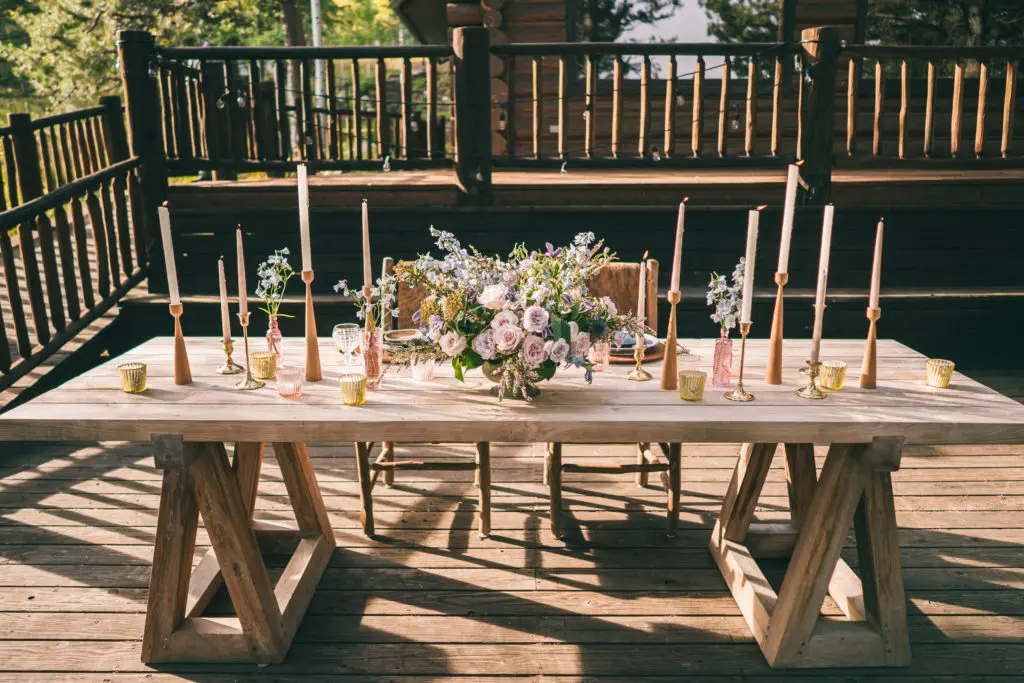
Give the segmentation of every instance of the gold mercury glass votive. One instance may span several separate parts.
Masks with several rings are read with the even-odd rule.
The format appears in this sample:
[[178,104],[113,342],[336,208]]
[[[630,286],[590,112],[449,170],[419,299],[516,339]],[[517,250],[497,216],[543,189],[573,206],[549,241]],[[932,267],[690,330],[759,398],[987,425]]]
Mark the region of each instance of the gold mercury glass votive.
[[274,379],[276,374],[276,363],[277,357],[275,353],[271,351],[251,352],[250,357],[252,368],[252,372],[253,376],[261,380],[270,379]]
[[367,376],[364,374],[344,374],[340,376],[340,387],[344,404],[350,406],[357,406],[365,404],[367,393]]
[[679,371],[695,370],[699,369],[702,358],[700,355],[689,353],[686,353],[677,355],[677,364]]
[[146,363],[130,362],[118,366],[118,371],[120,376],[122,391],[129,393],[140,393],[146,391],[147,369]]
[[834,360],[827,360],[822,362],[819,372],[819,378],[820,386],[824,389],[836,391],[841,390],[843,385],[847,368],[847,363],[842,361]]
[[680,399],[687,401],[702,401],[706,379],[706,372],[698,370],[684,370],[678,373]]
[[283,366],[276,369],[277,388],[281,397],[286,398],[297,398],[302,395],[304,374],[305,374],[304,368],[293,366]]
[[954,362],[942,359],[928,359],[926,362],[926,385],[937,388],[948,388],[955,368]]

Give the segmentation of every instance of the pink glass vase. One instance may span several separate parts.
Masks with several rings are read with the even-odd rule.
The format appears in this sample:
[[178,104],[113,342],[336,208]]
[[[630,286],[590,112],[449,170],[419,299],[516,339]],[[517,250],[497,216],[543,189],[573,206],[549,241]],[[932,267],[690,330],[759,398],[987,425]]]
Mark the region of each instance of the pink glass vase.
[[362,333],[361,346],[368,389],[377,389],[382,382],[384,370],[383,355],[384,345],[383,338],[384,330],[379,327],[369,331],[364,329]]
[[268,323],[268,330],[266,335],[267,345],[267,350],[275,354],[277,358],[277,366],[282,365],[282,335],[279,328],[278,319],[277,315],[270,315]]
[[713,363],[712,383],[714,386],[727,387],[731,385],[732,376],[733,342],[728,336],[728,331],[723,331],[721,336],[716,340],[715,345]]

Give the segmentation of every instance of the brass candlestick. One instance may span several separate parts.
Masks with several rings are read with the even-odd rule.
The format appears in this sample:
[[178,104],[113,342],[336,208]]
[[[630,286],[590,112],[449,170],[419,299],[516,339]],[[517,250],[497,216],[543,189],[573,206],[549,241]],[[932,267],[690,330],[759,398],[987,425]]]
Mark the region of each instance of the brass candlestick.
[[788,281],[788,273],[775,272],[775,281],[777,288],[777,294],[769,341],[769,352],[764,383],[775,385],[781,384],[782,364],[783,330],[784,288]]
[[248,341],[248,330],[250,315],[247,311],[246,313],[239,313],[238,315],[243,331],[244,348],[246,361],[245,370],[245,378],[236,383],[235,388],[241,390],[253,390],[263,387],[265,383],[254,378],[251,372],[251,364]]
[[666,296],[670,306],[670,310],[665,345],[665,353],[662,370],[661,388],[665,390],[676,390],[678,386],[677,361],[677,305],[681,299],[681,291],[669,291]]
[[305,372],[305,381],[310,382],[320,382],[323,378],[318,345],[317,334],[311,289],[311,284],[314,279],[314,272],[310,270],[301,272],[302,280],[306,283],[305,306],[305,345],[306,349]]
[[740,323],[739,327],[741,335],[741,341],[740,364],[737,386],[734,390],[724,394],[725,398],[733,401],[746,402],[754,400],[755,396],[745,390],[743,385],[745,358],[745,348],[747,337],[750,331],[751,323]]
[[817,379],[821,363],[817,360],[807,360],[807,367],[802,371],[806,374],[808,382],[806,386],[796,391],[797,396],[805,399],[818,400],[826,398],[827,394],[820,389],[817,384]]
[[859,387],[867,389],[875,389],[877,377],[877,322],[881,314],[881,308],[868,306],[867,311],[867,317],[869,321],[869,327],[860,376]]
[[192,383],[192,378],[184,339],[180,322],[180,318],[183,312],[183,307],[181,303],[169,305],[170,312],[174,319],[174,380],[176,385],[187,385]]
[[217,374],[228,375],[241,373],[244,369],[233,361],[232,355],[233,349],[233,342],[232,338],[222,339],[222,345],[225,355],[225,360],[223,365],[216,370]]
[[645,370],[642,365],[645,355],[646,340],[642,335],[635,345],[634,350],[634,358],[636,362],[635,367],[626,374],[626,379],[634,381],[648,381],[652,379],[652,375]]

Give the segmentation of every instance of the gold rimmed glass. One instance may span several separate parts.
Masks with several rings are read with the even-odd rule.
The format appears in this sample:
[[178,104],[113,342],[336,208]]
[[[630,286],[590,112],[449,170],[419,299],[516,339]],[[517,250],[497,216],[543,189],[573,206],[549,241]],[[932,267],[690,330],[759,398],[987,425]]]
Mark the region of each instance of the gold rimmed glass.
[[147,365],[143,363],[133,362],[118,365],[118,370],[121,382],[122,391],[129,393],[140,393],[146,391],[147,371]]
[[252,372],[253,376],[261,380],[270,379],[274,379],[276,374],[276,368],[277,354],[271,351],[251,352],[250,357],[252,368]]
[[350,373],[341,375],[339,382],[344,404],[350,406],[359,406],[365,404],[367,395],[367,378],[365,374]]
[[833,360],[827,360],[822,362],[819,372],[819,381],[822,388],[828,390],[837,391],[841,390],[844,382],[847,369],[847,363],[843,361]]
[[703,371],[697,370],[684,370],[678,373],[678,380],[680,394],[680,398],[685,401],[701,401],[703,397],[707,374]]

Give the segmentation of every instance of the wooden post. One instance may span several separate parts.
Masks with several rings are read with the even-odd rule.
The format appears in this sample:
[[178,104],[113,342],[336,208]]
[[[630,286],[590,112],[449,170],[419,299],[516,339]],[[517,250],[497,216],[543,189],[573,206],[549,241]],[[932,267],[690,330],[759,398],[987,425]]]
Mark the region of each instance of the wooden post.
[[481,27],[462,27],[454,30],[453,43],[455,76],[456,110],[456,169],[459,186],[470,200],[486,203],[490,201],[491,189],[492,141],[491,137],[489,36],[488,29]]
[[802,175],[811,187],[806,196],[809,203],[824,204],[829,200],[835,123],[835,93],[838,55],[840,48],[838,27],[818,27],[804,30],[802,34],[811,80],[800,114],[803,125],[802,155],[806,162]]
[[145,237],[146,253],[151,263],[163,263],[162,258],[154,258],[154,251],[158,248],[157,209],[166,199],[167,187],[167,175],[160,128],[160,112],[155,80],[150,76],[149,66],[154,46],[153,36],[146,31],[123,30],[118,33],[117,45],[124,98],[128,123],[131,153],[141,158],[142,163],[139,171],[143,214],[132,219],[142,221],[142,230]]

